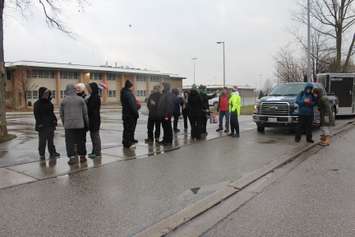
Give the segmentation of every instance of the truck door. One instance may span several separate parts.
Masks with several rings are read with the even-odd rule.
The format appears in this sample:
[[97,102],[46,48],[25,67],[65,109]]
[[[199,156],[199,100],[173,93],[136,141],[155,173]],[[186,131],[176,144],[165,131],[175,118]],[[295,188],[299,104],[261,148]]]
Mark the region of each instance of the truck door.
[[333,93],[338,97],[339,101],[339,106],[340,114],[350,114],[352,113],[353,101],[353,87],[354,79],[352,78],[331,78],[331,93]]

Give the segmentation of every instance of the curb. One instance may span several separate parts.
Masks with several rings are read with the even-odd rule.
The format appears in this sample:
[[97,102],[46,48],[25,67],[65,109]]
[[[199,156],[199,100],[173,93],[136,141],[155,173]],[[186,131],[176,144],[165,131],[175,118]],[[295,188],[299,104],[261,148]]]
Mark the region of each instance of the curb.
[[[239,179],[227,185],[221,189],[201,200],[196,202],[176,213],[170,216],[134,235],[136,237],[165,236],[188,222],[206,212],[249,186],[286,164],[291,162],[303,154],[320,145],[320,141],[307,146],[296,153],[291,155],[286,155],[275,160],[263,167],[254,171],[251,173],[243,176]],[[332,137],[333,137],[349,129],[355,125],[355,119],[341,126],[333,133]]]

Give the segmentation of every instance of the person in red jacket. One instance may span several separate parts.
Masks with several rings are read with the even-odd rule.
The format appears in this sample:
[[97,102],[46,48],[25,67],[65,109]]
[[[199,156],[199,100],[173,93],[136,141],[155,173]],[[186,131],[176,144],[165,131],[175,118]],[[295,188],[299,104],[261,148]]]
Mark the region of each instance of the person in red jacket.
[[218,132],[223,131],[223,119],[225,116],[225,131],[223,132],[228,133],[229,131],[229,96],[228,89],[226,88],[224,88],[219,98],[219,102],[218,105],[217,110],[219,113],[219,127],[216,131]]

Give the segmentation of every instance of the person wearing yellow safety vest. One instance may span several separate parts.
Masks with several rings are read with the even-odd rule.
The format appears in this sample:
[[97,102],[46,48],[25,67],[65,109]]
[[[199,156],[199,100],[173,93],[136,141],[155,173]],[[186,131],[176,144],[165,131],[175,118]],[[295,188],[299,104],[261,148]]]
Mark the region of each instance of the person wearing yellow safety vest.
[[238,91],[238,87],[234,87],[230,96],[229,101],[230,122],[231,132],[228,136],[240,138],[239,126],[239,123],[238,118],[240,114],[241,104],[241,98]]

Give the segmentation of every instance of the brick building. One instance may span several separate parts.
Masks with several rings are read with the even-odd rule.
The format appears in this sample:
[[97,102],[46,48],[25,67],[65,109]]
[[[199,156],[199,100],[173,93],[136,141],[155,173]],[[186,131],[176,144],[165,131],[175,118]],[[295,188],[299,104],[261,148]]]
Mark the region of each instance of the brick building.
[[7,107],[11,108],[20,109],[32,104],[38,99],[38,89],[43,86],[51,90],[53,97],[53,103],[58,106],[64,96],[64,92],[66,85],[81,82],[88,83],[93,81],[108,86],[102,92],[102,100],[103,104],[118,103],[120,96],[120,92],[126,80],[131,80],[134,85],[134,90],[137,97],[142,101],[149,95],[155,85],[159,85],[163,82],[169,82],[173,88],[177,88],[182,89],[182,81],[184,78],[177,75],[155,71],[124,67],[100,66],[92,66],[67,63],[55,63],[31,61],[18,61],[16,62],[6,63],[7,75],[6,95],[7,101]]

